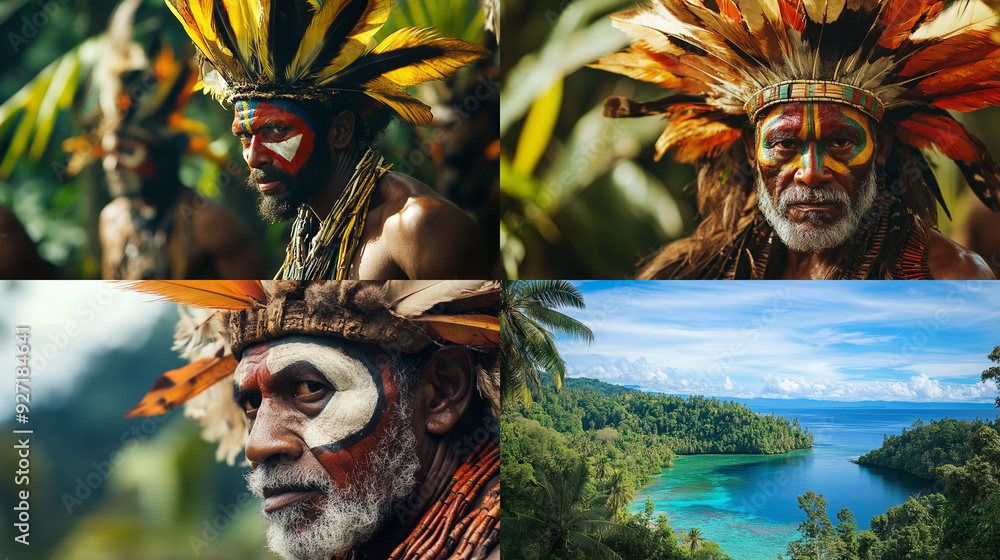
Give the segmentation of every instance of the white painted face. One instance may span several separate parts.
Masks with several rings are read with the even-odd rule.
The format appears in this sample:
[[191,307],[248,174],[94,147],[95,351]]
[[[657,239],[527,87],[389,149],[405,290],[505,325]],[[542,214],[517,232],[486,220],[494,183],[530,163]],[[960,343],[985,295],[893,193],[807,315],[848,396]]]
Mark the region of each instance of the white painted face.
[[368,436],[379,422],[384,411],[385,397],[380,370],[376,359],[367,353],[342,341],[295,336],[274,340],[266,345],[257,345],[246,351],[234,374],[234,381],[241,392],[259,393],[262,399],[294,396],[310,389],[308,383],[325,384],[332,395],[319,413],[301,420],[300,436],[310,449],[322,447],[325,452],[347,447]]

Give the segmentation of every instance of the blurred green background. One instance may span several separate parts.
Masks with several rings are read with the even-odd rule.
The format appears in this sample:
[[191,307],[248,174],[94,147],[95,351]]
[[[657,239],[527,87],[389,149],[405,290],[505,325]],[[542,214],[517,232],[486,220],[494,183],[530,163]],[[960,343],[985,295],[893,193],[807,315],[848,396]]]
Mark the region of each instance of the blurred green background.
[[[636,0],[512,0],[504,3],[502,27],[506,42],[500,69],[505,77],[501,98],[501,251],[508,278],[543,279],[612,279],[633,277],[638,261],[664,244],[690,234],[697,222],[693,166],[674,163],[669,152],[660,162],[654,162],[653,144],[664,128],[658,116],[630,119],[607,119],[602,116],[604,98],[613,94],[644,100],[657,99],[672,93],[630,78],[584,67],[603,55],[626,47],[626,35],[612,26],[607,14],[634,8]],[[955,164],[942,158],[931,158],[954,220],[949,222],[941,211],[940,228],[946,235],[956,236],[974,202]],[[993,154],[1000,157],[1000,110],[993,108],[958,118],[985,142]]]
[[[173,329],[178,317],[175,303],[148,303],[150,297],[114,289],[102,282],[0,282],[0,333],[0,356],[7,365],[13,363],[15,325],[31,326],[32,366],[29,423],[13,423],[13,383],[4,383],[0,395],[7,405],[0,409],[0,432],[5,433],[0,451],[0,503],[0,538],[11,559],[98,560],[268,559],[259,501],[248,494],[242,474],[249,468],[215,462],[215,446],[200,439],[200,426],[177,411],[151,419],[123,419],[123,414],[137,403],[160,374],[184,364],[171,349]],[[14,513],[15,492],[26,488],[13,482],[17,461],[13,429],[32,429],[30,448],[30,546],[15,543]]]
[[[58,267],[60,278],[99,278],[100,272],[97,222],[100,210],[110,200],[100,163],[92,164],[75,178],[62,182],[58,176],[70,159],[59,146],[63,140],[84,133],[86,117],[95,113],[97,99],[89,71],[99,50],[95,47],[118,0],[0,0],[0,102],[5,102],[27,87],[25,102],[12,111],[0,111],[0,203],[11,207],[39,248],[41,256]],[[488,149],[498,138],[496,127],[500,91],[475,87],[486,82],[496,57],[476,67],[464,68],[446,83],[438,82],[415,87],[417,96],[435,109],[436,121],[427,127],[393,124],[384,136],[379,147],[395,170],[414,176],[456,202],[480,223],[492,253],[497,253],[497,184],[496,159]],[[266,226],[256,213],[256,195],[244,189],[247,167],[230,132],[232,109],[224,108],[207,96],[195,93],[185,115],[208,125],[219,149],[228,151],[231,162],[225,169],[191,156],[182,161],[181,179],[187,186],[234,210],[249,230],[254,244],[260,248],[269,275],[281,265],[290,223]],[[485,15],[477,0],[397,1],[389,21],[375,37],[380,40],[396,29],[409,26],[434,26],[445,35],[487,45],[493,41],[484,30]],[[172,45],[190,45],[190,40],[162,0],[145,0],[136,14],[136,40],[148,46],[156,33],[165,35]],[[474,173],[467,168],[472,159],[479,164]],[[456,180],[457,175],[474,178],[467,181]],[[3,171],[13,172],[6,180]]]

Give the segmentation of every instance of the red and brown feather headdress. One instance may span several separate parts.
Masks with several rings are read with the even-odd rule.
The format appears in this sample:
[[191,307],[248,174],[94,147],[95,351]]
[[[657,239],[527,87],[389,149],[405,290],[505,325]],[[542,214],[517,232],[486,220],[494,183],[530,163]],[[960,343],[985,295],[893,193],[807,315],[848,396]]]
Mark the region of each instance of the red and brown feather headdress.
[[605,56],[591,67],[618,73],[682,93],[646,103],[617,97],[607,99],[604,115],[619,118],[663,113],[669,122],[656,144],[657,158],[677,146],[676,160],[692,163],[714,158],[730,149],[761,109],[776,103],[812,100],[851,104],[889,127],[899,142],[918,150],[938,150],[956,162],[977,196],[994,211],[1000,211],[1000,169],[981,142],[947,111],[969,111],[1000,104],[1000,31],[997,14],[980,0],[959,0],[946,7],[944,0],[653,0],[645,6],[611,16],[615,24],[634,40],[627,50]]
[[205,439],[221,442],[217,456],[232,463],[245,444],[246,424],[242,411],[233,403],[231,378],[242,350],[250,345],[286,335],[299,334],[334,337],[373,344],[408,355],[433,345],[455,344],[484,349],[486,367],[480,362],[475,381],[481,395],[497,412],[499,408],[499,374],[492,359],[499,345],[500,283],[495,281],[346,281],[342,282],[252,281],[123,281],[122,286],[193,308],[182,313],[173,347],[192,363],[161,375],[138,405],[125,414],[128,418],[160,415],[187,402],[187,413],[205,424]]

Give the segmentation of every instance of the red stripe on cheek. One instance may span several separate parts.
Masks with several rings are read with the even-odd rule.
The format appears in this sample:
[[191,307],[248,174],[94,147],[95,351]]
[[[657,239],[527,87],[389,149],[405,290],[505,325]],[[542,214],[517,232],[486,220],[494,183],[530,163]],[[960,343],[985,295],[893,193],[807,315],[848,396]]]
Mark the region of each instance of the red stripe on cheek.
[[370,435],[347,448],[331,451],[322,451],[314,447],[313,452],[319,462],[326,468],[335,484],[342,488],[347,486],[351,475],[358,466],[367,464],[372,460],[380,444],[386,437],[391,427],[392,418],[395,412],[395,404],[399,395],[394,383],[394,376],[388,359],[380,359],[381,372],[386,399],[386,409],[379,423]]

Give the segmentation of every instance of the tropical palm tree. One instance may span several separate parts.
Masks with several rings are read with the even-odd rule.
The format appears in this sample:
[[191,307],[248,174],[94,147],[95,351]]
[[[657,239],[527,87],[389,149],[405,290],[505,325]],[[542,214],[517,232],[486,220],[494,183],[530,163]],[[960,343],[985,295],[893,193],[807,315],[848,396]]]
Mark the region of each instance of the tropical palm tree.
[[696,528],[692,528],[684,537],[684,542],[689,548],[689,550],[692,554],[698,547],[703,545],[705,541],[700,530]]
[[582,323],[551,308],[556,307],[570,307],[581,309],[585,307],[582,295],[576,287],[564,280],[548,280],[544,281],[513,281],[504,283],[500,312],[501,326],[501,385],[504,403],[513,398],[527,404],[531,402],[531,391],[540,389],[542,374],[549,375],[559,390],[565,375],[565,364],[555,345],[552,329],[588,343],[593,342],[593,332]]
[[609,461],[607,455],[600,455],[595,460],[595,475],[599,481],[603,481],[609,474]]
[[608,506],[616,520],[620,515],[621,510],[627,506],[632,500],[634,492],[629,486],[621,469],[615,469],[611,474],[607,484]]
[[592,535],[596,533],[606,536],[622,529],[621,525],[607,520],[611,513],[606,503],[607,496],[599,494],[588,496],[589,473],[585,459],[579,459],[564,469],[558,469],[547,475],[543,469],[536,468],[534,472],[535,483],[541,492],[537,505],[530,514],[517,512],[515,517],[502,518],[505,539],[528,546],[541,547],[539,556],[548,557],[564,549],[575,557],[599,560],[621,560],[620,556]]

